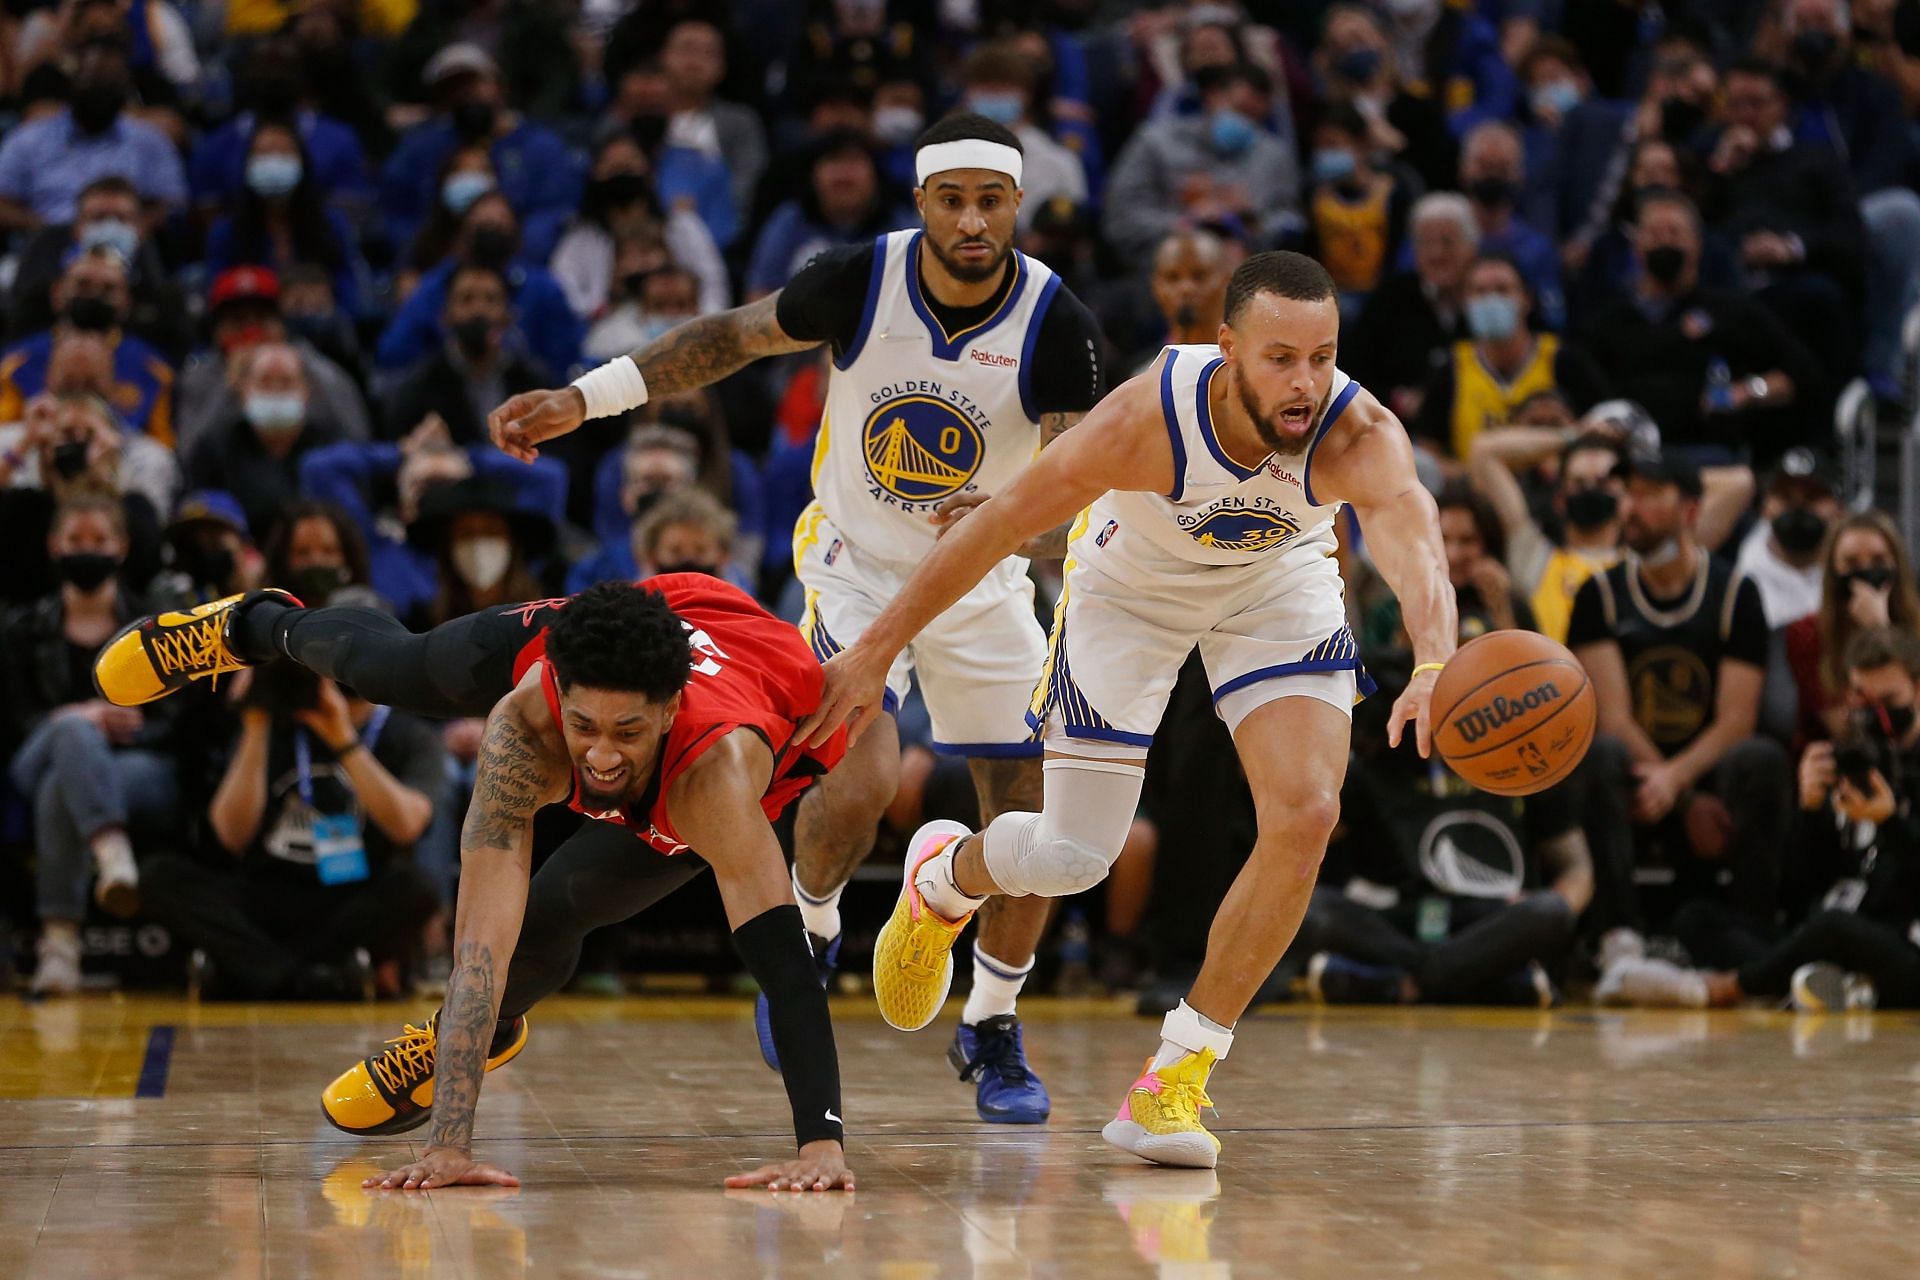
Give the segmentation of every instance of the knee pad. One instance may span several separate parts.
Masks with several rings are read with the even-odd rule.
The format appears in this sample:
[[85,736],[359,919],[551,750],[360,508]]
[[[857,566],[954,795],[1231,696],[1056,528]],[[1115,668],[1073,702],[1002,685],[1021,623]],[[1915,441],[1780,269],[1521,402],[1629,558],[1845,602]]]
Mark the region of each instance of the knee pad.
[[1012,896],[1067,897],[1093,887],[1106,877],[1112,860],[1118,855],[1118,843],[1109,851],[1075,836],[1050,829],[1045,814],[1007,813],[996,819],[987,829],[984,856],[989,874],[1002,889]]

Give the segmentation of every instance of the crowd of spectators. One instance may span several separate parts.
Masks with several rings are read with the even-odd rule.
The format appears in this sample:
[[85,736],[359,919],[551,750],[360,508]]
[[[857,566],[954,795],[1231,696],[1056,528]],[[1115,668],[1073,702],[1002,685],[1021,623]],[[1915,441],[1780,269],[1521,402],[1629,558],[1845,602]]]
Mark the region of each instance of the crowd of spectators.
[[[0,666],[0,872],[34,992],[77,989],[89,917],[141,913],[181,939],[204,988],[260,997],[391,991],[445,925],[478,724],[433,724],[267,670],[138,711],[103,704],[88,678],[92,653],[130,617],[264,584],[386,608],[418,628],[494,604],[664,571],[708,570],[798,616],[789,552],[824,398],[825,360],[793,356],[581,430],[523,466],[487,442],[487,411],[705,314],[774,293],[816,253],[912,223],[912,139],[959,106],[1012,128],[1027,156],[1018,246],[1051,265],[1098,317],[1120,377],[1170,343],[1212,340],[1231,268],[1251,251],[1297,247],[1324,260],[1340,289],[1342,365],[1405,421],[1438,504],[1463,632],[1534,627],[1574,648],[1599,694],[1601,737],[1575,780],[1526,802],[1488,797],[1382,739],[1372,710],[1359,714],[1344,823],[1286,976],[1322,999],[1535,1000],[1629,960],[1602,992],[1778,995],[1806,957],[1876,976],[1881,1000],[1920,1000],[1908,802],[1920,600],[1901,535],[1835,472],[1834,402],[1851,379],[1903,408],[1901,324],[1920,296],[1920,4],[1914,1],[1198,0],[1188,3],[968,0],[23,0],[0,13]],[[1197,958],[1210,909],[1163,901],[1162,835],[1193,861],[1173,883],[1222,889],[1244,851],[1235,776],[1203,690],[1181,686],[1155,754],[1147,798],[1112,884],[1067,912],[1076,974],[1091,917],[1097,971],[1116,985],[1178,979]],[[1406,675],[1405,633],[1350,520],[1340,531],[1353,627],[1386,691]],[[953,804],[909,704],[897,825]],[[1825,919],[1837,910],[1868,920],[1899,946]]]

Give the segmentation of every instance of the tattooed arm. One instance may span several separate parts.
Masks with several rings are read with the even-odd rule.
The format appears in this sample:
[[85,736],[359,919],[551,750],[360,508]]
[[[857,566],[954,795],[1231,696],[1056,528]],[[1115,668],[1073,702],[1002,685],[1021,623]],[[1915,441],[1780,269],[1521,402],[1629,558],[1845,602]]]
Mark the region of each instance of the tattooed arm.
[[[1017,553],[1030,559],[1061,559],[1065,555],[1067,535],[1071,525],[1071,521],[1028,540]],[[993,495],[982,493],[960,494],[943,502],[933,515],[932,522],[943,534],[971,510],[987,501]],[[1040,421],[1041,435],[1040,448],[1045,450],[1086,415],[1081,412],[1043,413]]]
[[[629,355],[646,384],[647,398],[651,399],[706,387],[763,358],[809,349],[821,343],[793,337],[781,327],[776,312],[779,292],[742,307],[697,318],[673,328]],[[488,426],[494,445],[523,461],[531,461],[539,444],[576,430],[586,418],[586,399],[576,386],[514,395],[489,415]]]
[[470,1149],[475,1110],[510,960],[523,921],[530,870],[533,816],[540,807],[563,797],[567,772],[554,734],[529,715],[529,701],[538,701],[538,686],[525,686],[503,699],[489,716],[480,751],[476,781],[461,836],[462,871],[457,902],[454,966],[438,1022],[432,1121],[424,1157],[368,1185],[429,1189],[439,1186],[486,1183],[517,1185],[510,1173],[473,1161]]

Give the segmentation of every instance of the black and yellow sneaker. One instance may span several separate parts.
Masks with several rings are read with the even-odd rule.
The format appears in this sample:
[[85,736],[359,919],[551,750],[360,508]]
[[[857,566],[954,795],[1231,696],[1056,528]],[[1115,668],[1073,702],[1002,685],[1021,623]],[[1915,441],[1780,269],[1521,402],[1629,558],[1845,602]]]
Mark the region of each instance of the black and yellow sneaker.
[[304,607],[295,596],[276,587],[226,597],[182,612],[170,612],[138,619],[121,630],[103,647],[94,664],[94,684],[103,698],[119,706],[137,706],[165,697],[199,678],[214,678],[252,665],[235,655],[230,632],[232,621],[243,604],[271,596],[293,607]]
[[[437,1011],[424,1026],[405,1025],[401,1035],[388,1040],[385,1050],[361,1060],[337,1077],[323,1092],[322,1107],[326,1119],[340,1130],[362,1136],[395,1134],[412,1130],[430,1119],[436,1058]],[[486,1071],[491,1071],[511,1060],[524,1048],[528,1038],[528,1022],[524,1014],[496,1034],[487,1054]]]

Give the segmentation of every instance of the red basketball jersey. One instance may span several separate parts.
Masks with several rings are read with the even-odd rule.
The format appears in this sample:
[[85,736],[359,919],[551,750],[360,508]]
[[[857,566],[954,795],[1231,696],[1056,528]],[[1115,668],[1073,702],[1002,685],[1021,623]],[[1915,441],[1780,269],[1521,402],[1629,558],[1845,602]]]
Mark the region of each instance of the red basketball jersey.
[[[572,778],[568,807],[593,818],[629,827],[664,855],[687,851],[668,813],[667,794],[675,779],[730,732],[743,727],[758,734],[775,754],[775,767],[761,806],[771,821],[844,756],[847,742],[844,727],[817,750],[792,740],[797,723],[817,707],[823,684],[821,668],[795,627],[772,616],[747,594],[718,578],[690,572],[646,579],[646,588],[659,591],[687,627],[694,665],[678,712],[663,743],[655,774],[644,793],[623,811],[591,811],[582,806],[577,770]],[[545,657],[547,620],[567,601],[563,598],[531,602],[521,607],[524,623],[535,632],[517,656],[513,671],[515,685],[534,664],[540,663],[543,692],[557,728],[561,722],[558,685]]]

